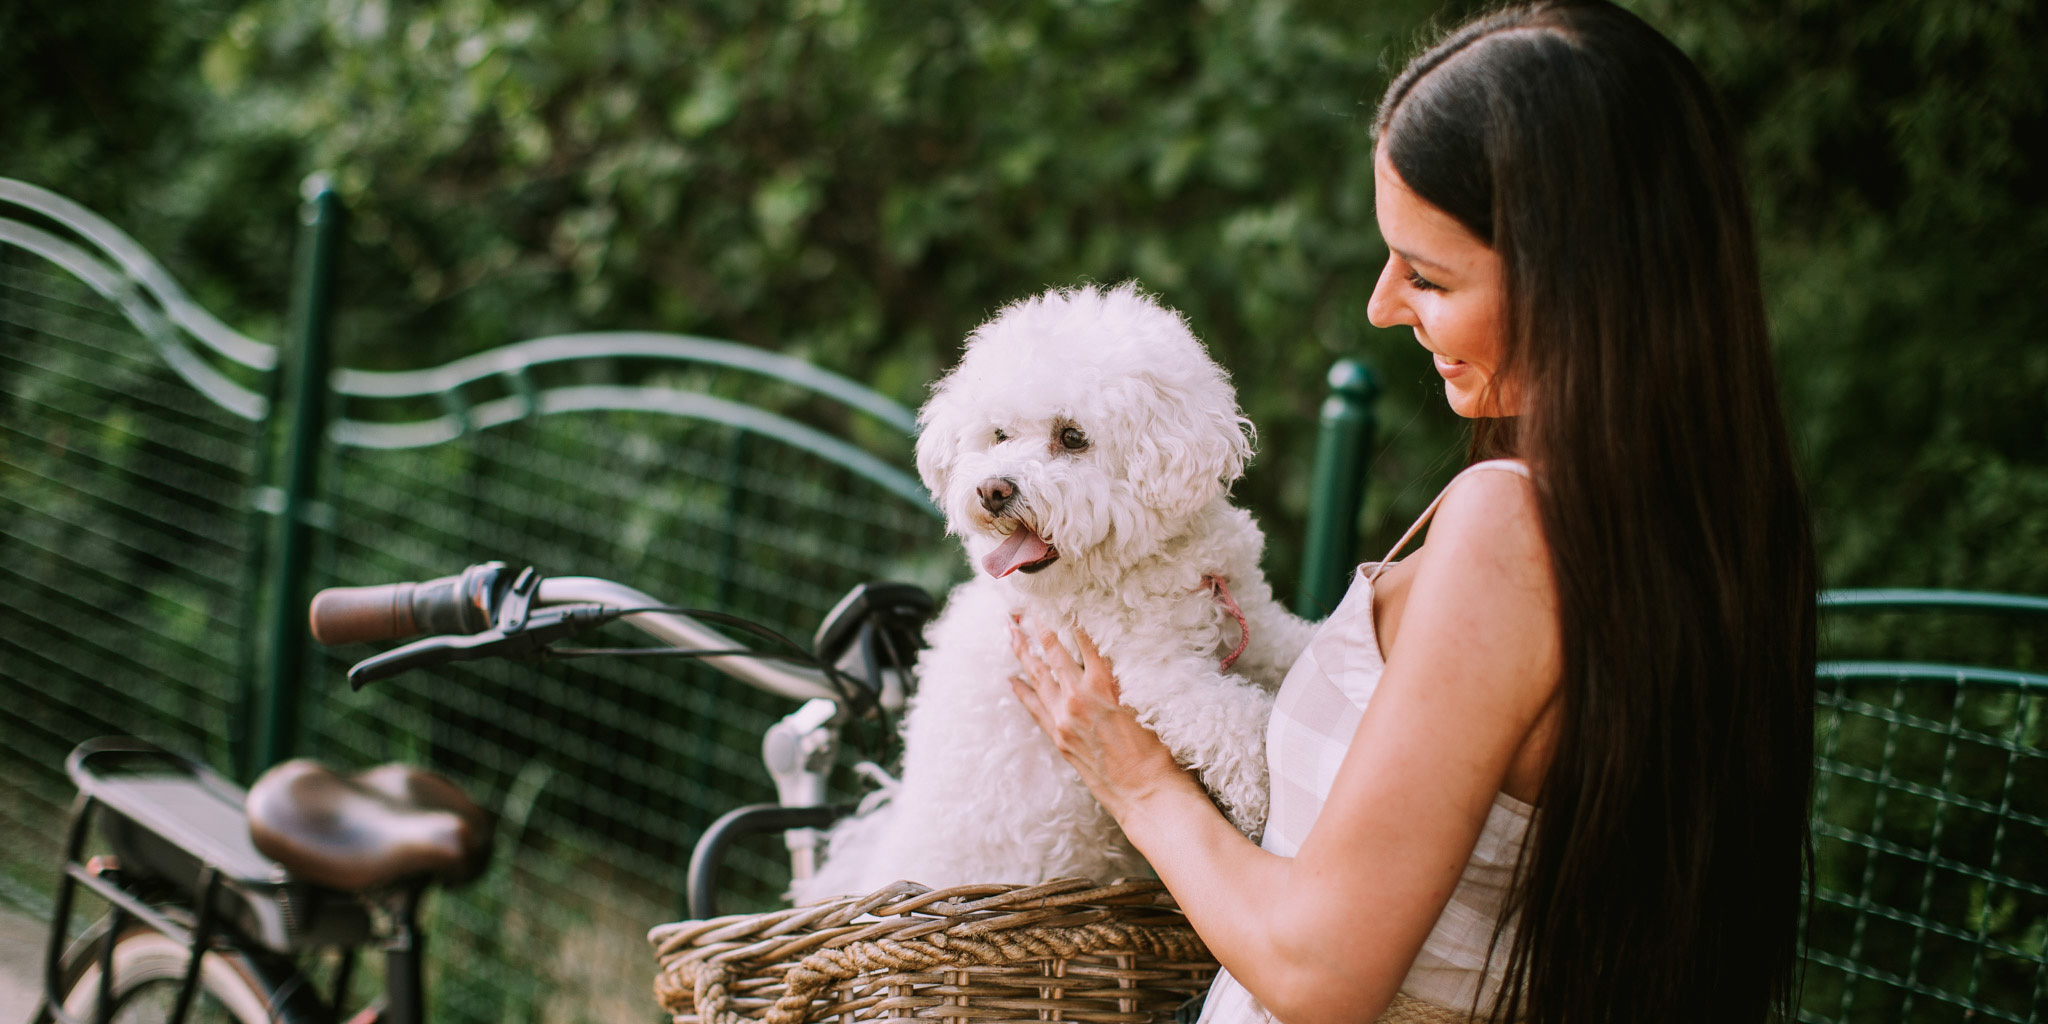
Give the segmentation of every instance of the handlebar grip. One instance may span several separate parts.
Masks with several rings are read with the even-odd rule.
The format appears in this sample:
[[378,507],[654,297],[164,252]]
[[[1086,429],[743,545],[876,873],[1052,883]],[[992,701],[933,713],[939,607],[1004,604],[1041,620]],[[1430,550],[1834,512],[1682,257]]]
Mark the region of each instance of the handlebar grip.
[[373,586],[329,588],[318,593],[311,603],[309,622],[313,636],[321,644],[331,646],[411,637],[421,633],[413,613],[413,598],[419,584],[405,582]]
[[474,634],[490,628],[499,589],[496,584],[504,572],[504,563],[494,562],[470,567],[462,573],[421,582],[404,582],[369,586],[329,588],[316,594],[309,610],[309,623],[314,639],[326,646],[400,639],[425,634]]

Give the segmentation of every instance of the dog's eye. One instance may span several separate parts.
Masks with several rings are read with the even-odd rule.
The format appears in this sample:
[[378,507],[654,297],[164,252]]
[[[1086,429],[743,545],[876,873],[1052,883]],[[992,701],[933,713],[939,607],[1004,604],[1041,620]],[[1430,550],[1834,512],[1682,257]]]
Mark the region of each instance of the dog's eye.
[[1059,435],[1059,442],[1066,450],[1077,451],[1086,448],[1088,444],[1088,440],[1085,434],[1078,428],[1070,426],[1063,429]]
[[1009,436],[1003,429],[996,429],[994,432],[994,443],[1000,444],[1009,440]]

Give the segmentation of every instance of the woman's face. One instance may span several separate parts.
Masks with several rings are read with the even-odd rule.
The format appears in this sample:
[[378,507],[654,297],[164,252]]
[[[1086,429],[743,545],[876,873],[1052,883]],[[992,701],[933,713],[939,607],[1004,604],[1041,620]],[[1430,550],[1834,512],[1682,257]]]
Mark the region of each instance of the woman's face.
[[1503,386],[1492,397],[1487,394],[1503,349],[1503,268],[1498,254],[1463,225],[1410,190],[1383,154],[1375,158],[1375,194],[1378,225],[1391,251],[1368,304],[1368,319],[1377,327],[1411,326],[1417,342],[1434,354],[1435,369],[1445,379],[1447,399],[1454,412],[1467,418],[1515,414],[1518,404],[1514,391]]

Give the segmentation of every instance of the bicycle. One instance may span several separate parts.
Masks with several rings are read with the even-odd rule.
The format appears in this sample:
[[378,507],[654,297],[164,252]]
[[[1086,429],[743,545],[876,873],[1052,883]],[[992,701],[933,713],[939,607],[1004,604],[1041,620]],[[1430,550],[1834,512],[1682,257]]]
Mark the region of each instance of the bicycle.
[[[345,776],[307,759],[276,765],[245,790],[200,763],[137,739],[102,739],[81,744],[66,760],[77,790],[46,952],[43,997],[31,1024],[106,1024],[114,1018],[183,1024],[193,1013],[250,1024],[420,1024],[426,1011],[420,903],[430,888],[458,886],[483,874],[491,855],[491,817],[450,781],[399,763]],[[826,803],[826,786],[844,726],[865,718],[882,718],[903,706],[931,596],[907,584],[862,584],[828,613],[808,648],[734,615],[670,607],[628,585],[591,577],[550,577],[488,561],[439,580],[323,590],[308,613],[313,635],[326,645],[425,637],[361,661],[348,673],[352,687],[453,660],[587,656],[666,656],[694,658],[765,691],[804,702],[764,735],[763,753],[779,802],[738,808],[718,819],[695,844],[686,881],[692,916],[714,916],[719,868],[730,844],[748,834],[783,832],[794,878],[814,869],[818,831],[849,809]],[[385,992],[360,1009],[344,1006],[359,950],[373,943],[385,953]],[[626,622],[670,646],[652,648],[558,648],[553,645],[613,622]],[[112,909],[72,941],[67,924],[80,886],[104,899]],[[341,951],[322,996],[311,961],[327,949]],[[81,859],[95,823],[113,854]],[[746,633],[769,649],[738,645],[710,624]]]

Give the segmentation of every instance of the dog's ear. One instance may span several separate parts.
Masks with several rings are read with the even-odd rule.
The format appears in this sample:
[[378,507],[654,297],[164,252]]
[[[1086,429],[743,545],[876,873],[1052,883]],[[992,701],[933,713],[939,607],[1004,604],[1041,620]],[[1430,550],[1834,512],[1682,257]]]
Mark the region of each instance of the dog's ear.
[[1131,438],[1130,483],[1137,495],[1149,506],[1171,515],[1191,514],[1225,492],[1241,475],[1254,450],[1255,428],[1239,409],[1222,370],[1211,365],[1192,380],[1174,381],[1146,378],[1139,384],[1151,392],[1145,399],[1128,404],[1133,416],[1127,436]]
[[962,400],[955,396],[953,385],[959,372],[958,368],[934,383],[932,396],[918,412],[919,430],[915,445],[915,462],[920,478],[935,501],[943,504],[945,488],[960,455],[967,411]]

